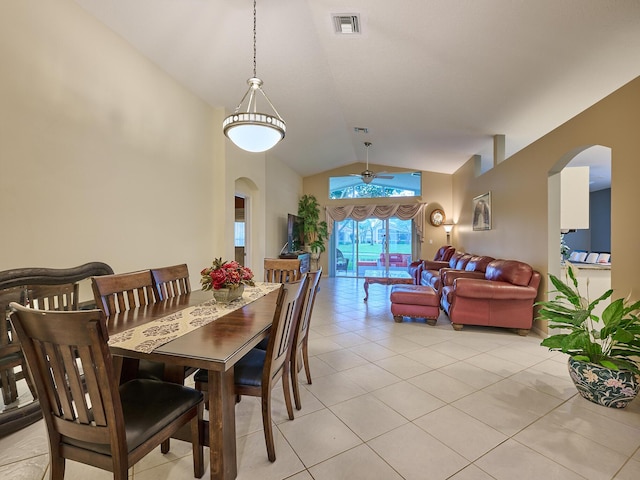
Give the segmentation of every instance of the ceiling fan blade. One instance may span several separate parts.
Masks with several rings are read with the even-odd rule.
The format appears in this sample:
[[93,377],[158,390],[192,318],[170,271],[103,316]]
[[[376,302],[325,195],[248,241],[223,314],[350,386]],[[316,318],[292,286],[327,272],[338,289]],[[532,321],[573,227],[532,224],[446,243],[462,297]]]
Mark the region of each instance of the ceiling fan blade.
[[375,176],[376,178],[387,179],[392,179],[395,177],[391,175],[386,175],[376,174]]

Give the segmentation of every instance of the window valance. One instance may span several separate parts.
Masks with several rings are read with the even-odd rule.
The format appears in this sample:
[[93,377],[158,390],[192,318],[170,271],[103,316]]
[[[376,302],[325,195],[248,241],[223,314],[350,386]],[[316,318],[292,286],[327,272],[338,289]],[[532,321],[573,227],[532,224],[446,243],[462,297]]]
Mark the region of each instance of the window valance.
[[402,205],[393,204],[391,205],[377,205],[373,204],[365,205],[349,205],[337,207],[326,207],[326,214],[329,233],[330,235],[332,230],[334,221],[342,221],[348,218],[358,221],[364,220],[368,218],[376,218],[384,220],[395,216],[403,220],[414,220],[416,232],[421,242],[423,241],[424,209],[427,204],[417,203],[418,204]]

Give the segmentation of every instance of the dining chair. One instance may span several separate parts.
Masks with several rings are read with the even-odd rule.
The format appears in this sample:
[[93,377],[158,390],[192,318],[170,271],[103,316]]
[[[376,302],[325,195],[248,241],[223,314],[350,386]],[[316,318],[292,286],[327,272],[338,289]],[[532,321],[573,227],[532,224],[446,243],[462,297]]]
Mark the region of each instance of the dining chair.
[[12,301],[11,321],[19,338],[34,380],[48,433],[50,466],[50,479],[58,480],[64,479],[66,458],[112,472],[115,480],[126,480],[131,467],[183,426],[190,425],[195,477],[200,478],[204,474],[203,447],[199,438],[199,425],[203,412],[203,396],[201,392],[176,384],[151,380],[135,379],[119,386],[115,374],[109,349],[105,315],[101,310],[67,311],[47,311],[30,309]]
[[191,292],[188,267],[186,264],[182,264],[152,269],[151,271],[156,287],[162,300]]
[[264,260],[264,281],[272,283],[291,283],[299,281],[301,277],[299,260],[266,258]]
[[[299,282],[292,284],[283,284],[280,289],[270,333],[267,351],[256,348],[251,350],[234,365],[234,392],[239,397],[243,395],[261,397],[263,427],[269,462],[274,462],[276,458],[271,415],[271,392],[278,380],[282,379],[285,402],[289,418],[294,419],[293,409],[290,394],[290,363],[291,343],[299,314],[301,306],[302,293],[308,282],[306,273]],[[200,369],[195,375],[195,388],[205,392],[205,400],[207,396],[208,371]]]
[[[54,285],[26,285],[0,290],[0,315],[3,319],[0,323],[0,380],[4,404],[7,405],[18,399],[17,382],[23,377],[32,393],[36,398],[36,391],[33,385],[26,366],[19,342],[12,330],[9,320],[9,303],[16,302],[34,308],[53,310],[78,310],[78,296],[79,286],[77,282]],[[20,367],[20,371],[16,372],[16,367]]]
[[[150,270],[142,270],[140,271],[92,277],[92,286],[95,302],[99,309],[107,316],[142,306],[150,305],[160,301],[160,294],[157,288]],[[123,358],[121,366],[121,380],[126,381],[137,377],[164,380],[164,363],[147,360],[139,360],[131,358]]]
[[137,307],[152,304],[160,300],[160,295],[154,281],[150,270],[144,270],[129,273],[106,275],[102,276],[92,277],[92,287],[96,304],[104,313],[107,316]]
[[[18,399],[18,381],[24,378],[27,382],[32,394],[36,395],[35,389],[30,380],[20,344],[11,326],[9,319],[9,304],[13,302],[20,302],[23,297],[23,287],[13,287],[6,289],[0,290],[0,379],[2,394],[4,405],[8,405],[14,402]],[[20,371],[16,371],[16,367],[20,367]]]
[[308,384],[312,383],[309,364],[308,351],[308,347],[309,327],[317,292],[319,291],[320,281],[322,274],[322,266],[317,271],[308,273],[308,287],[305,292],[297,327],[294,332],[291,348],[290,363],[291,379],[295,404],[297,410],[301,409],[300,391],[298,381],[298,373],[304,367]]

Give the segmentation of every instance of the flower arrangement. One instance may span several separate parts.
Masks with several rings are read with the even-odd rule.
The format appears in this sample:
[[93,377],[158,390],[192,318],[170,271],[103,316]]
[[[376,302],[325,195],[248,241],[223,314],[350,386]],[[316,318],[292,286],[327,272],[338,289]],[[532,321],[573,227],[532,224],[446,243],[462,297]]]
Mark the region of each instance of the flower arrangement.
[[202,290],[218,290],[222,288],[234,288],[240,286],[241,284],[253,286],[255,285],[253,278],[254,275],[250,268],[244,267],[235,261],[224,262],[221,257],[213,260],[212,266],[206,268],[201,271],[201,280]]

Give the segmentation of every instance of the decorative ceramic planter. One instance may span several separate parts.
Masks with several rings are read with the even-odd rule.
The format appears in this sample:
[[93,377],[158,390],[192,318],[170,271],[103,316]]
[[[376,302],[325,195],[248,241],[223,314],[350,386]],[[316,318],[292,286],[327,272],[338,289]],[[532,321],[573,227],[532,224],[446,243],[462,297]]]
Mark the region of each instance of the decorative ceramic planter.
[[229,303],[241,297],[243,293],[244,289],[244,284],[240,284],[238,287],[230,288],[212,289],[213,295],[217,302],[222,303]]
[[587,362],[579,361],[569,357],[568,366],[570,376],[581,396],[590,401],[605,406],[615,408],[624,408],[634,399],[640,390],[640,377],[627,370],[613,370]]

